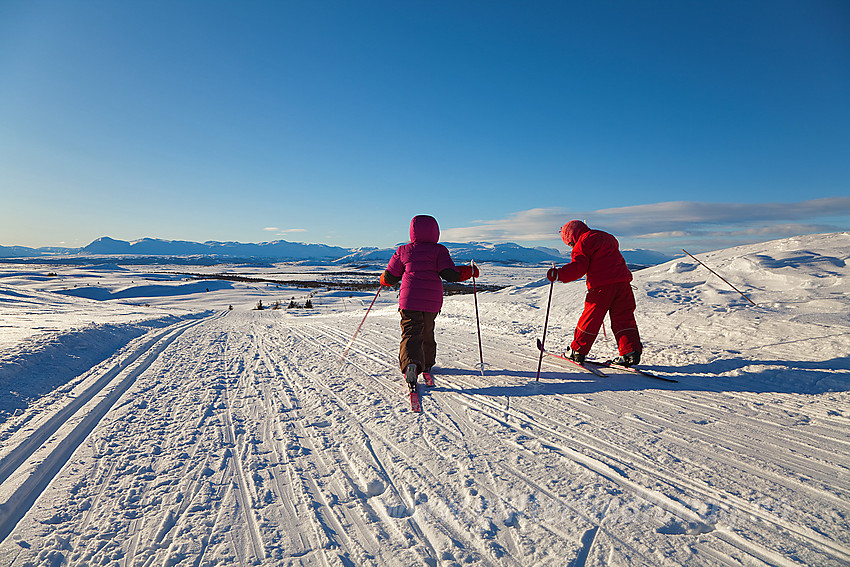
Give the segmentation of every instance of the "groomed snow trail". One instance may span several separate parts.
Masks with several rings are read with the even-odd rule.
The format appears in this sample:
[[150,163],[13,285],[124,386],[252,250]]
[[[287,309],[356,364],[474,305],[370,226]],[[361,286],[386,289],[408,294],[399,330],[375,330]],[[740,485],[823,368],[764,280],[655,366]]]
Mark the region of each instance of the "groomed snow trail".
[[[675,385],[606,368],[605,379],[547,359],[536,383],[537,340],[549,288],[545,278],[479,296],[485,367],[478,369],[478,345],[472,300],[469,296],[448,297],[438,321],[437,387],[422,390],[422,414],[411,413],[397,361],[399,322],[394,293],[382,294],[344,361],[341,356],[364,312],[339,295],[316,296],[318,309],[249,311],[265,290],[248,288],[248,306],[197,318],[170,318],[165,304],[145,326],[110,334],[96,325],[51,342],[35,332],[41,321],[9,302],[4,312],[19,314],[36,341],[9,342],[16,357],[0,377],[42,378],[37,388],[8,387],[16,406],[0,410],[0,565],[13,567],[79,565],[141,566],[292,565],[317,566],[559,566],[702,565],[841,566],[850,562],[850,268],[850,233],[795,238],[704,255],[707,262],[752,294],[756,308],[693,263],[676,261],[637,273],[635,283],[646,361],[654,372],[680,380]],[[556,286],[546,346],[556,352],[567,345],[585,293],[578,284]],[[35,372],[57,352],[89,369],[76,377]],[[58,323],[86,320],[102,304],[76,298]],[[145,309],[108,302],[109,316],[132,312],[133,320],[149,316]],[[105,349],[77,350],[89,332],[93,342],[112,336]],[[613,352],[611,338],[600,337],[591,354],[603,357]],[[51,348],[30,352],[26,346],[50,343]],[[226,307],[238,295],[219,296]],[[26,295],[5,287],[8,298]]]
[[[850,560],[847,420],[814,399],[810,408],[776,393],[768,406],[756,394],[700,389],[698,379],[680,375],[681,384],[669,386],[614,373],[605,380],[546,363],[541,384],[533,384],[537,354],[511,334],[488,329],[490,362],[483,376],[475,367],[468,319],[449,317],[441,319],[438,387],[424,392],[422,415],[409,413],[396,361],[397,333],[391,311],[386,310],[365,327],[344,364],[340,357],[349,337],[352,316],[287,317],[281,312],[232,312],[150,333],[104,373],[114,375],[110,386],[96,386],[73,417],[63,417],[47,443],[35,431],[12,438],[31,453],[13,461],[5,448],[1,465],[4,495],[13,481],[34,486],[26,496],[35,503],[0,546],[0,563],[5,565],[78,564],[101,565],[664,565],[843,565]],[[55,452],[69,461],[64,467],[26,467],[39,451]]]

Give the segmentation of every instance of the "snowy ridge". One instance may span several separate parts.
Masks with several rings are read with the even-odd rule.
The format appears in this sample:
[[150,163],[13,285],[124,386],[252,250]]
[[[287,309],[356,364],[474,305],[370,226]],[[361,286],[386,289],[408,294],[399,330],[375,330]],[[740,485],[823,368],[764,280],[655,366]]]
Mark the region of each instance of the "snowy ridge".
[[[539,264],[545,262],[554,262],[559,265],[569,261],[569,253],[563,254],[555,248],[528,248],[512,243],[495,244],[483,242],[459,243],[443,242],[456,263],[467,263],[471,261],[511,264]],[[355,249],[349,254],[334,262],[342,263],[386,264],[397,248],[378,249],[377,248]],[[640,268],[656,265],[670,260],[673,256],[649,250],[636,249],[638,250],[622,250],[623,255],[629,265]]]
[[[340,359],[373,294],[314,293],[315,310],[252,310],[255,301],[298,292],[238,284],[182,294],[178,280],[157,289],[148,309],[105,294],[99,301],[55,293],[72,284],[95,278],[100,290],[132,289],[140,275],[120,270],[67,269],[60,283],[38,271],[0,273],[0,314],[16,327],[2,327],[4,351],[24,364],[31,349],[70,329],[95,340],[111,321],[155,321],[171,311],[174,318],[112,345],[113,354],[54,387],[55,391],[20,405],[15,415],[0,415],[0,564],[15,566],[50,564],[185,565],[780,565],[845,565],[850,563],[850,443],[846,434],[850,425],[850,233],[795,238],[697,255],[755,301],[755,307],[696,262],[681,258],[634,274],[646,366],[680,381],[674,385],[611,370],[605,379],[544,361],[540,383],[535,383],[537,349],[549,287],[544,268],[482,264],[482,279],[510,285],[500,292],[478,294],[485,366],[479,371],[475,314],[470,296],[449,296],[438,319],[437,387],[422,391],[423,414],[411,414],[398,364],[398,317],[395,293],[381,293],[343,364]],[[585,295],[582,281],[555,285],[546,348],[566,348]],[[601,359],[616,352],[611,336],[601,335],[591,354]],[[88,361],[82,344],[59,341]],[[54,316],[51,329],[39,330],[40,320]],[[75,326],[89,315],[98,325]],[[29,366],[26,375],[38,379],[38,366]],[[193,320],[211,305],[224,306]]]
[[[455,263],[467,263],[473,260],[477,262],[522,263],[538,263],[546,261],[553,261],[564,262],[565,258],[553,249],[543,250],[524,247],[511,243],[496,244],[475,242],[471,243],[461,243],[441,242],[449,251]],[[338,263],[361,263],[386,264],[397,248],[388,248],[386,249],[369,249],[355,250],[351,253],[335,261]]]
[[[397,248],[366,247],[349,249],[318,244],[306,244],[283,241],[256,243],[223,242],[209,241],[203,243],[145,238],[131,242],[102,237],[82,248],[73,249],[10,247],[0,246],[0,258],[21,258],[60,255],[119,257],[123,256],[150,257],[192,257],[233,258],[266,260],[271,259],[294,261],[331,261],[341,264],[355,263],[378,264],[387,262]],[[496,244],[484,242],[458,243],[444,243],[456,261],[465,263],[474,260],[479,262],[522,263],[537,263],[549,261],[562,262],[568,261],[569,254],[564,255],[554,248],[527,248],[514,243],[502,243]],[[623,250],[628,264],[642,267],[654,265],[670,260],[671,256],[649,250]]]

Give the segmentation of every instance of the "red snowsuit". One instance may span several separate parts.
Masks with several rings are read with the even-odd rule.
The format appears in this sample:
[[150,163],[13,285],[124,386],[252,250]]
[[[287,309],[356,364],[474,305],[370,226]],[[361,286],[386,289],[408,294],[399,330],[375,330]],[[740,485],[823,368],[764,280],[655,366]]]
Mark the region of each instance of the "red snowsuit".
[[563,282],[574,281],[586,275],[587,289],[584,310],[577,324],[571,349],[583,355],[589,352],[603,323],[606,312],[610,314],[611,328],[617,342],[620,355],[643,351],[634,314],[636,306],[631,286],[632,276],[620,251],[618,242],[614,236],[602,231],[589,229],[584,222],[573,220],[562,227],[561,234],[563,241],[572,247],[571,262],[558,270],[558,279]]

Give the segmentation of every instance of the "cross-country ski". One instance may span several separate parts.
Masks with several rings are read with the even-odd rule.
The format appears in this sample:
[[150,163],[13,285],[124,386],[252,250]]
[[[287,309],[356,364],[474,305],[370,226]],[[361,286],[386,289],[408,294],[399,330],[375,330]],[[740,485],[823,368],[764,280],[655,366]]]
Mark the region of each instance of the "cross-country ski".
[[617,363],[613,360],[603,361],[585,360],[585,364],[589,364],[598,367],[603,367],[632,373],[655,379],[672,383],[678,383],[678,380],[653,373],[641,368],[633,366],[629,367]]
[[559,354],[545,350],[539,338],[537,340],[537,348],[544,354],[555,359],[560,362],[569,364],[589,373],[602,377],[606,377],[606,374],[594,366],[589,366],[584,363],[577,362],[577,361],[570,358],[564,354]]
[[415,413],[420,413],[422,410],[420,397],[418,391],[415,389],[408,392],[411,407],[411,411]]

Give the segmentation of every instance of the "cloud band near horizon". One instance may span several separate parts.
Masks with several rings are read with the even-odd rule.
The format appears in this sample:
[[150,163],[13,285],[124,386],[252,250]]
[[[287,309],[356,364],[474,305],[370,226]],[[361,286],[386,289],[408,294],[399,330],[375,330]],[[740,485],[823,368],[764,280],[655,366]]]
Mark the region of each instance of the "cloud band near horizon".
[[[793,203],[712,203],[685,201],[674,201],[582,212],[559,208],[538,208],[512,213],[503,219],[479,221],[472,226],[444,229],[441,236],[442,240],[451,242],[502,241],[560,243],[559,228],[570,219],[581,219],[593,228],[598,228],[615,234],[622,242],[657,248],[679,247],[683,245],[696,245],[705,250],[718,246],[742,244],[809,233],[842,231],[850,229],[850,197],[834,197],[809,200]],[[837,219],[831,223],[822,221],[829,218]]]

